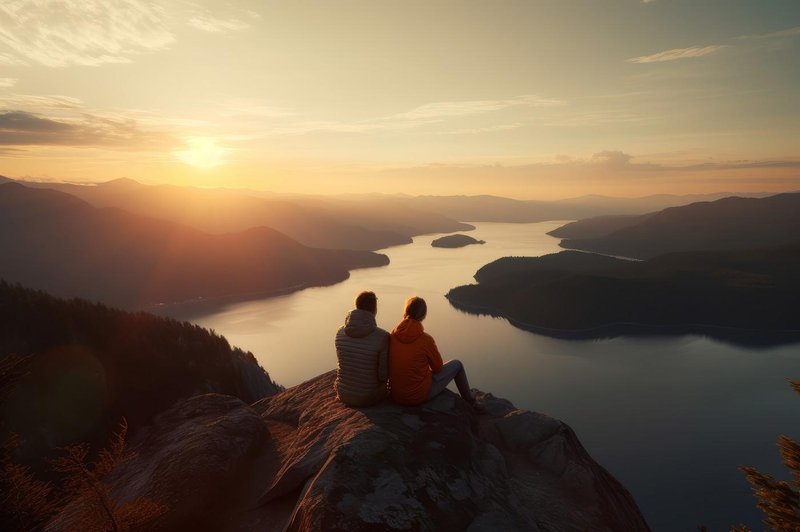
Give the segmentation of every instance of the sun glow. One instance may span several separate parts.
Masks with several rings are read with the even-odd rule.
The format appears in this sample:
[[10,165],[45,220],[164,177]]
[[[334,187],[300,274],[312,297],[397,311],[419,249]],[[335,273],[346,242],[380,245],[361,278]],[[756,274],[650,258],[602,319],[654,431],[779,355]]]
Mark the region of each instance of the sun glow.
[[176,152],[177,157],[184,162],[190,165],[200,168],[212,168],[220,165],[224,162],[223,158],[227,151],[225,148],[218,146],[215,138],[209,137],[193,137],[186,139],[188,149]]

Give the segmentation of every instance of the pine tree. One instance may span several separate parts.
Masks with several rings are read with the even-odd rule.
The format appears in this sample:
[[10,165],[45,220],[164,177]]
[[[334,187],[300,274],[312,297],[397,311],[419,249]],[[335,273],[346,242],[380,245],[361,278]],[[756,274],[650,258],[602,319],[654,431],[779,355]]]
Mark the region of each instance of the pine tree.
[[[757,505],[766,515],[764,523],[772,529],[779,532],[797,532],[800,528],[800,444],[785,435],[780,435],[778,445],[783,463],[790,470],[792,478],[791,482],[775,480],[772,476],[760,472],[753,467],[745,466],[741,468],[752,487],[757,501]],[[800,381],[789,381],[796,393],[800,394]]]
[[110,531],[119,532],[142,528],[166,512],[166,507],[150,499],[142,497],[126,503],[120,503],[113,494],[108,478],[115,467],[136,457],[126,446],[127,422],[123,417],[118,429],[106,447],[101,450],[96,461],[91,463],[89,445],[84,443],[63,447],[61,456],[50,461],[52,471],[62,476],[63,480],[55,486],[50,482],[42,481],[26,466],[13,462],[11,456],[17,443],[14,437],[5,445],[0,468],[2,472],[0,499],[5,517],[14,528],[30,530],[39,528],[53,518],[57,518],[59,527],[74,530],[105,532]]
[[166,509],[161,505],[147,498],[140,498],[126,504],[120,504],[113,495],[107,478],[115,467],[134,458],[135,454],[126,447],[127,421],[123,418],[117,431],[107,446],[101,450],[96,463],[88,463],[89,446],[85,444],[77,444],[66,447],[62,456],[52,461],[53,470],[65,476],[64,487],[82,511],[69,513],[66,517],[68,528],[102,532],[106,531],[121,532],[141,527],[164,513]]

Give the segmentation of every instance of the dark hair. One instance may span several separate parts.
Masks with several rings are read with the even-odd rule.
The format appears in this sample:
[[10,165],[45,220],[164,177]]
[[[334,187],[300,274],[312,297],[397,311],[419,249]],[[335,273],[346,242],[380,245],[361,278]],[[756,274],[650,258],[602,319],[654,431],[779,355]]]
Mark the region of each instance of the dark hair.
[[374,292],[368,291],[362,291],[356,296],[355,301],[355,305],[357,309],[366,310],[374,314],[378,313],[377,312],[377,298]]
[[404,316],[421,322],[425,317],[427,313],[427,305],[424,299],[416,296],[413,296],[406,301]]

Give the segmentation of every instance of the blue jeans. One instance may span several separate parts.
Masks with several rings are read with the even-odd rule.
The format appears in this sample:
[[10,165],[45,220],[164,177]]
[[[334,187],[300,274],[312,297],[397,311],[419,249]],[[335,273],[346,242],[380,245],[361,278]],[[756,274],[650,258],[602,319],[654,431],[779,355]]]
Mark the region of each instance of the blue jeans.
[[450,360],[444,364],[441,370],[437,373],[432,373],[432,384],[428,396],[428,401],[446,389],[447,385],[454,380],[461,396],[468,402],[472,403],[474,401],[463,365],[459,360]]

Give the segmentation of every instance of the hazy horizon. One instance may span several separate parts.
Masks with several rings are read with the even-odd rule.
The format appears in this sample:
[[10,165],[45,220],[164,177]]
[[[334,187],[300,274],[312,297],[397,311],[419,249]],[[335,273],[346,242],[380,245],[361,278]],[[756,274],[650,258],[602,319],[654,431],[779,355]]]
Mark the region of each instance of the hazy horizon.
[[127,177],[143,182],[319,194],[374,192],[441,195],[488,194],[524,199],[556,199],[595,194],[629,198],[663,193],[774,192],[800,189],[800,104],[800,70],[793,66],[800,51],[800,5],[790,0],[768,2],[659,0],[546,1],[461,4],[456,2],[381,4],[357,0],[309,6],[239,0],[221,4],[207,1],[160,4],[146,0],[112,4],[96,1],[39,2],[20,0],[0,7],[0,173],[26,179],[91,182]]
[[519,197],[477,191],[472,194],[417,194],[413,193],[372,191],[366,192],[334,192],[330,191],[310,192],[282,192],[266,189],[245,188],[232,186],[219,185],[179,184],[167,182],[153,182],[127,177],[123,177],[106,180],[88,181],[48,179],[38,179],[27,176],[20,177],[0,176],[24,184],[94,186],[108,184],[121,181],[129,181],[143,186],[154,187],[163,185],[179,187],[186,187],[211,191],[218,190],[228,192],[262,194],[266,197],[316,197],[339,198],[366,196],[404,197],[408,198],[431,197],[494,197],[511,199],[519,201],[566,202],[591,198],[601,198],[625,200],[639,200],[660,196],[689,197],[721,197],[737,195],[759,197],[785,193],[798,193],[799,189],[791,189],[770,191],[762,190],[745,191],[737,190],[717,190],[698,193],[688,192],[684,194],[665,192],[642,195],[615,195],[588,193],[574,196],[549,198],[527,197]]

